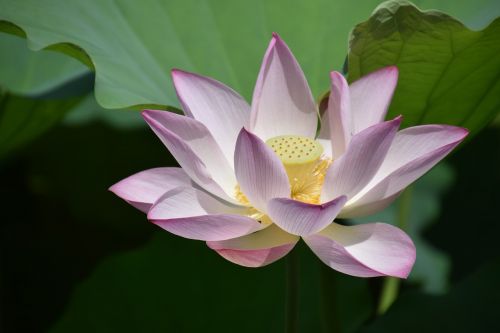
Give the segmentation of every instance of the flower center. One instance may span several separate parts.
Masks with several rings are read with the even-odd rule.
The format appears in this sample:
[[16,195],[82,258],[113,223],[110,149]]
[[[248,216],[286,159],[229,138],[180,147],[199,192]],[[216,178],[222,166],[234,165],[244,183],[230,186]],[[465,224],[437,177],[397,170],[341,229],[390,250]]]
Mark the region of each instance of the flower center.
[[288,135],[290,136],[280,136],[272,138],[266,141],[267,145],[272,148],[275,153],[279,156],[285,167],[290,167],[308,165],[317,161],[323,152],[322,146],[315,140],[305,137]]
[[305,137],[288,135],[290,136],[280,136],[272,138],[266,141],[266,144],[278,155],[284,166],[288,176],[291,188],[291,197],[296,200],[308,203],[318,204],[320,201],[321,188],[323,184],[326,171],[331,162],[331,159],[322,158],[323,148],[318,141]]
[[[285,168],[290,183],[291,191],[291,196],[293,199],[307,203],[316,204],[320,204],[320,197],[326,171],[332,162],[331,158],[326,158],[322,156],[323,148],[318,141],[306,137],[289,135],[274,137],[266,141],[266,144],[275,152],[282,162]],[[249,211],[248,215],[266,224],[272,223],[268,216],[251,207],[250,203],[237,184],[235,191],[236,198],[239,202],[249,207]]]
[[[291,191],[291,197],[296,200],[308,203],[317,204],[320,202],[321,189],[323,184],[326,171],[328,167],[331,163],[331,159],[322,157],[323,149],[318,141],[306,137],[298,136],[279,136],[267,140],[266,143],[278,156],[284,165],[290,183]],[[242,204],[247,205],[251,204],[237,185],[236,190],[236,197]]]

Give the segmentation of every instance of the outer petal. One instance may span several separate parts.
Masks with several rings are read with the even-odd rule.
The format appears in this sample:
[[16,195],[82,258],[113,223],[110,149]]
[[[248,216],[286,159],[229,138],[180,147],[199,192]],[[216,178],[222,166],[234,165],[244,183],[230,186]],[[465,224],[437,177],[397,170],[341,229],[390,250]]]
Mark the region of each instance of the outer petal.
[[349,89],[347,82],[341,73],[337,72],[331,72],[331,91],[326,112],[328,115],[327,119],[329,121],[330,135],[332,147],[333,158],[338,158],[345,152],[352,136],[352,120]]
[[306,236],[321,230],[332,222],[340,211],[347,200],[346,196],[341,196],[329,202],[319,205],[310,204],[286,198],[276,198],[269,201],[268,206],[268,213],[274,223],[287,232],[295,235]]
[[148,212],[153,203],[157,201],[163,194],[172,189],[179,186],[191,186],[192,182],[188,175],[180,168],[168,167],[156,168],[142,171],[124,179],[110,187],[109,190],[138,209],[146,213]]
[[246,208],[239,206],[231,205],[215,198],[204,192],[191,187],[178,187],[164,194],[152,207],[148,214],[148,219],[162,228],[174,234],[187,238],[201,240],[225,240],[245,235],[260,229],[261,225],[255,220],[244,215],[246,212]]
[[271,225],[262,230],[249,235],[224,241],[214,242],[207,242],[207,245],[226,259],[237,264],[248,267],[259,267],[267,265],[285,256],[295,245],[300,238],[283,231],[275,225]]
[[401,117],[398,117],[393,120],[372,126],[359,133],[353,137],[346,152],[332,164],[327,172],[322,190],[322,201],[328,201],[341,195],[345,195],[350,199],[369,182],[376,173],[383,161],[386,154],[390,147],[401,121]]
[[468,133],[466,129],[452,126],[436,125],[426,125],[404,129],[398,133],[381,167],[370,183],[355,197],[348,204],[342,213],[342,217],[351,217],[369,214],[379,210],[379,204],[394,199],[398,193],[429,170],[442,159],[465,138]]
[[386,198],[369,202],[363,203],[359,203],[353,200],[355,203],[345,205],[341,212],[338,215],[339,218],[349,218],[365,216],[379,212],[386,208],[400,195],[402,191],[400,191]]
[[267,208],[267,203],[270,199],[278,197],[290,197],[290,184],[285,170],[282,163],[276,154],[261,140],[253,134],[242,128],[236,144],[235,161],[235,171],[237,180],[242,191],[246,196],[252,205],[262,212],[266,212]]
[[347,274],[362,277],[370,277],[387,275],[403,278],[408,276],[415,261],[416,253],[414,245],[410,238],[401,230],[391,225],[382,223],[375,223],[352,226],[343,226],[334,223],[318,233],[304,238],[306,243],[323,262],[334,269]]
[[315,137],[317,125],[317,112],[314,100],[301,68],[286,44],[276,33],[273,37],[266,52],[259,74],[252,100],[251,130],[264,140],[281,135],[299,135],[309,137]]
[[224,199],[232,202],[236,202],[233,198],[234,191],[236,186],[236,180],[234,172],[212,136],[204,125],[198,121],[191,118],[164,111],[150,110],[146,110],[142,114],[146,121],[186,172],[197,184],[212,193]]
[[172,77],[177,94],[186,114],[198,120],[207,127],[231,164],[233,163],[234,147],[238,134],[241,129],[249,124],[250,112],[250,106],[240,95],[230,88],[217,81],[210,78],[179,70],[172,70]]
[[388,108],[397,84],[398,76],[398,69],[394,66],[389,66],[376,71],[364,76],[350,85],[351,109],[353,120],[353,128],[355,134],[366,128],[384,121]]

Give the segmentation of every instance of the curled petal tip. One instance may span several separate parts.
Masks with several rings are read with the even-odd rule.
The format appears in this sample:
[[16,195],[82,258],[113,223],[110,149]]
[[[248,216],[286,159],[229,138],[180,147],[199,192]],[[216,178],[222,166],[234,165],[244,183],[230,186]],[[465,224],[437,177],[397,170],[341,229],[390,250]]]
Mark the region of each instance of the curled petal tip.
[[110,186],[107,188],[107,191],[109,191],[116,194],[115,192],[116,190],[116,185],[118,184],[114,184]]
[[332,80],[336,78],[340,78],[338,77],[344,78],[344,76],[342,75],[343,74],[337,71],[331,71],[330,73],[330,77]]
[[167,111],[157,110],[145,109],[141,111],[141,116],[146,120],[147,120],[153,117],[153,114],[161,112],[165,112]]
[[457,128],[461,131],[463,136],[462,135],[462,140],[470,134],[470,133],[469,129],[463,127],[459,127]]
[[172,80],[175,80],[180,74],[185,73],[183,70],[176,68],[172,68],[174,69],[171,69],[170,73]]
[[389,71],[399,72],[399,70],[397,66],[395,65],[391,65],[384,68]]
[[242,127],[238,135],[237,140],[237,141],[241,139],[253,140],[253,134],[244,127]]
[[400,124],[403,120],[403,114],[402,116],[401,114],[397,116],[391,121],[396,122]]
[[173,68],[172,70],[171,68],[171,75],[175,80],[175,78],[180,76],[187,75],[195,76],[199,77],[199,75],[182,69],[177,68]]
[[145,109],[141,111],[141,115],[143,118],[147,118],[148,117],[151,110]]

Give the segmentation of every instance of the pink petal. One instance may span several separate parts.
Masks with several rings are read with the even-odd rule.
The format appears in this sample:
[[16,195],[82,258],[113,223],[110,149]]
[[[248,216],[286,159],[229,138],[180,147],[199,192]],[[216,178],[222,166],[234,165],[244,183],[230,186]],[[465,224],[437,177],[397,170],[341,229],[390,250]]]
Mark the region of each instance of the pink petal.
[[315,137],[317,122],[317,112],[314,100],[301,68],[286,44],[276,33],[273,37],[265,54],[253,95],[251,117],[251,131],[256,134],[265,141],[272,137],[283,135],[299,135],[309,137]]
[[379,212],[386,208],[400,195],[402,191],[400,191],[388,197],[383,199],[365,203],[359,203],[353,200],[353,204],[349,204],[345,205],[341,212],[339,213],[338,218],[351,218],[356,217],[367,216],[374,213]]
[[262,212],[266,212],[267,206],[267,202],[271,199],[277,197],[290,197],[290,187],[288,178],[286,172],[282,163],[278,157],[265,143],[252,133],[242,129],[236,143],[235,162],[235,171],[238,182],[242,191],[246,196],[252,205]]
[[332,222],[340,211],[347,200],[346,196],[341,196],[329,202],[319,205],[310,204],[286,198],[277,198],[273,199],[268,202],[268,213],[274,223],[287,232],[295,235],[306,236],[321,230]]
[[342,216],[351,217],[360,216],[360,213],[367,214],[373,213],[379,210],[377,202],[382,201],[388,202],[388,198],[395,198],[397,193],[401,191],[429,170],[442,159],[465,138],[468,133],[466,129],[452,126],[438,125],[426,125],[404,129],[397,134],[391,147],[381,167],[370,183],[346,206],[346,213],[342,212]]
[[232,205],[216,198],[200,190],[190,187],[177,187],[164,194],[152,207],[148,214],[148,219],[162,228],[172,233],[185,238],[209,241],[224,240],[242,236],[261,229],[260,223],[250,217],[244,216],[247,211],[245,207]]
[[267,265],[285,256],[295,245],[299,239],[299,237],[286,233],[274,225],[271,225],[266,228],[249,235],[224,241],[214,242],[207,242],[208,246],[229,261],[247,267],[259,267]]
[[188,175],[180,168],[168,167],[156,168],[142,171],[124,179],[110,187],[109,190],[132,205],[143,212],[147,213],[154,202],[169,190],[179,186],[191,186],[192,182]]
[[409,275],[415,261],[416,255],[415,246],[409,237],[400,229],[388,224],[380,223],[374,223],[352,226],[344,226],[333,223],[319,233],[305,237],[305,241],[315,254],[326,264],[336,270],[349,275],[364,277],[385,276],[383,275],[405,278]]
[[331,72],[331,92],[329,97],[328,106],[325,114],[328,114],[328,117],[332,147],[333,158],[338,158],[345,152],[352,136],[352,117],[351,113],[349,89],[347,82],[340,72]]
[[353,133],[357,133],[366,128],[384,121],[391,100],[397,84],[398,76],[398,69],[394,66],[389,66],[376,71],[362,77],[350,85],[351,108],[353,123]]
[[370,127],[352,137],[352,139],[347,150],[341,157],[334,161],[327,172],[322,190],[322,201],[328,201],[341,195],[345,195],[350,199],[370,181],[377,171],[382,163],[387,152],[395,136],[397,130],[401,122],[401,117],[398,117],[393,120],[381,123]]
[[236,185],[236,179],[233,171],[228,161],[223,154],[207,128],[200,122],[191,118],[164,111],[151,110],[147,110],[142,113],[144,118],[156,134],[162,141],[186,173],[200,186],[212,193],[228,201],[235,202],[233,196]]
[[244,126],[248,126],[250,115],[250,106],[240,95],[230,88],[217,81],[210,78],[179,70],[173,70],[172,75],[173,81],[180,101],[187,115],[196,119],[205,125],[221,148],[227,159],[233,164],[234,146],[239,132]]

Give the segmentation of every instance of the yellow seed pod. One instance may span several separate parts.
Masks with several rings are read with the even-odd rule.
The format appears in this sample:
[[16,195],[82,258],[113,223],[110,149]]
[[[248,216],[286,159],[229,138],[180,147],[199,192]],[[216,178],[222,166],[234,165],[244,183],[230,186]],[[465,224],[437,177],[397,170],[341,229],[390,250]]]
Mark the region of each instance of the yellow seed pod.
[[322,146],[315,140],[310,138],[299,136],[286,135],[284,136],[273,137],[265,142],[279,157],[285,166],[304,165],[317,161],[321,156],[323,152]]

